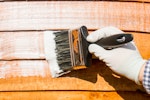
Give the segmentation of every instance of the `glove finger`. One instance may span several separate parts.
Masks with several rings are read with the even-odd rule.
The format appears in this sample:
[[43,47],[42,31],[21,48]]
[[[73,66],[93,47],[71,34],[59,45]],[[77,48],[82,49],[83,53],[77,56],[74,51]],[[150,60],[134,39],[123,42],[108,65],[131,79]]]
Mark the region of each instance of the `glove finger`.
[[98,57],[102,55],[106,54],[107,51],[102,47],[96,44],[90,44],[88,49],[89,49],[90,54],[91,53],[92,53],[96,54],[94,55]]
[[98,52],[95,52],[94,55],[98,58],[100,59],[98,60],[104,60],[104,56],[105,57],[102,53]]
[[87,41],[91,42],[95,42],[100,39],[104,37],[106,37],[114,34],[125,33],[117,28],[110,26],[111,27],[106,27],[98,30],[91,33],[87,36]]
[[91,42],[95,42],[103,37],[105,37],[105,33],[102,33],[104,32],[100,30],[102,29],[95,31],[91,33],[87,36],[87,41]]

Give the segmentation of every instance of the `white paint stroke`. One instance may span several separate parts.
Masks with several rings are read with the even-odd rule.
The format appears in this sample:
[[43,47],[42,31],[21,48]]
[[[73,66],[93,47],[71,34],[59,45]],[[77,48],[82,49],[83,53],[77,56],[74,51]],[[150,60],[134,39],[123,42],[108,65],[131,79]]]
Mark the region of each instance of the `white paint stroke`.
[[40,61],[30,61],[26,60],[24,61],[0,61],[0,78],[6,78],[17,77],[21,77],[36,76],[44,77],[48,76],[49,72],[48,67],[46,66],[48,66],[46,61],[38,60]]

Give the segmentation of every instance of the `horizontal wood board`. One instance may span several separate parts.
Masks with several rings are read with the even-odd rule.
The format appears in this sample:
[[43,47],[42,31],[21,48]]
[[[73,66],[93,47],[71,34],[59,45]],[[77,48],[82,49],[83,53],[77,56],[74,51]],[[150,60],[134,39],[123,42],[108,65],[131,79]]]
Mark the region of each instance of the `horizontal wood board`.
[[[43,37],[44,31],[30,31],[26,32],[0,32],[0,60],[7,60],[24,59],[45,59],[44,46],[43,41]],[[125,32],[128,33],[133,34],[134,38],[134,40],[143,58],[147,59],[150,58],[150,52],[149,54],[150,47],[150,43],[149,38],[150,40],[150,34],[141,33],[131,32]],[[93,31],[89,31],[90,34]]]
[[148,100],[149,98],[149,97],[141,93],[137,92],[98,92],[82,91],[35,91],[31,92],[29,91],[27,92],[0,92],[0,99],[5,100],[28,100],[26,99],[31,100],[49,100],[47,99],[54,100],[110,100],[111,97],[111,100]]
[[[32,1],[28,2],[20,0],[21,2],[9,0],[13,2],[0,2],[0,50],[3,52],[0,52],[0,99],[8,100],[13,99],[17,100],[24,99],[32,100],[39,99],[64,100],[74,100],[78,99],[85,100],[100,100],[98,99],[107,100],[126,100],[148,100],[149,97],[142,93],[137,91],[139,89],[144,89],[140,86],[138,86],[133,82],[123,77],[118,76],[113,73],[106,65],[98,60],[93,60],[93,64],[90,68],[79,70],[73,71],[70,73],[59,78],[51,78],[49,70],[49,65],[45,59],[45,55],[43,51],[43,44],[42,39],[44,30],[61,30],[79,27],[79,26],[83,25],[87,26],[89,30],[95,30],[101,28],[105,26],[115,26],[121,29],[134,35],[134,40],[143,58],[147,59],[150,58],[149,50],[150,50],[149,36],[150,28],[150,3],[149,5],[150,0],[129,0],[131,2],[126,2],[127,0],[111,1],[47,1]],[[15,54],[13,46],[17,43],[17,39],[23,39],[29,43],[21,43],[24,45],[15,45],[19,47],[16,51],[20,53]],[[30,52],[30,54],[26,55],[27,52]],[[14,44],[9,43],[15,41]]]
[[74,28],[78,27],[82,25],[86,25],[91,30],[106,26],[115,26],[123,30],[139,31],[146,32],[150,32],[150,5],[149,3],[127,2],[120,2],[98,1],[48,1],[42,2],[38,1],[36,2],[32,1],[30,2],[4,2],[0,3],[0,21],[1,19],[0,26],[0,31],[4,31],[25,30],[45,30],[49,29],[53,30],[64,29]]

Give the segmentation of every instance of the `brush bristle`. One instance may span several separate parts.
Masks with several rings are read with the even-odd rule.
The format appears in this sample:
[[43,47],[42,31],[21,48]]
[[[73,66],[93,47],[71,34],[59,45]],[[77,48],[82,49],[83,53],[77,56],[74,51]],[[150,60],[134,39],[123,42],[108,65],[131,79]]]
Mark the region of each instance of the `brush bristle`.
[[68,31],[58,32],[51,31],[47,31],[45,32],[44,33],[44,44],[45,50],[46,60],[48,60],[51,73],[52,77],[57,77],[67,73],[70,72],[71,66],[72,68],[71,63],[70,48],[69,44]]
[[70,69],[71,67],[71,60],[70,51],[70,47],[68,35],[68,31],[64,31],[62,32],[56,32],[54,33],[55,35],[56,48],[57,60],[59,65],[61,69],[65,71],[66,70]]

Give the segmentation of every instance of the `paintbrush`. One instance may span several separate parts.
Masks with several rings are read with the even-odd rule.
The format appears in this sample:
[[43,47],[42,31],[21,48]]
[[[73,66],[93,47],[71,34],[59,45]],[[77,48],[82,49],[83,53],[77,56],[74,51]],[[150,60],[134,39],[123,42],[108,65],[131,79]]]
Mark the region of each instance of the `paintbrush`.
[[[50,65],[49,66],[52,77],[58,77],[65,74],[70,72],[72,70],[76,69],[85,68],[91,66],[92,56],[89,52],[88,49],[88,47],[90,43],[86,41],[86,37],[88,36],[88,31],[86,26],[82,26],[82,27],[76,29],[72,29],[68,30],[55,32],[53,31],[46,31],[44,34],[44,45],[45,49],[46,59]],[[132,34],[129,34],[122,33],[118,34],[107,37],[101,39],[94,43],[101,46],[106,49],[110,49],[118,47],[123,45],[133,40],[133,38]]]

